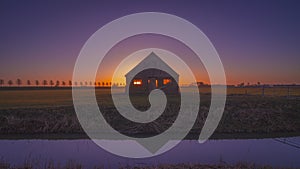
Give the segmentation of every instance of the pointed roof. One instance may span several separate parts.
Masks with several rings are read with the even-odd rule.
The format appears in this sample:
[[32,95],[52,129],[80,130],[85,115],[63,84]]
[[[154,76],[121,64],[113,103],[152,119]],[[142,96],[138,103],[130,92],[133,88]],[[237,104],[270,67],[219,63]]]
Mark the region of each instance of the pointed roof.
[[159,69],[164,71],[168,73],[172,76],[174,77],[178,77],[179,75],[167,64],[158,56],[153,52],[152,51],[149,55],[138,64],[126,74],[125,73],[125,77],[130,76],[134,76],[141,71],[146,69],[153,68]]

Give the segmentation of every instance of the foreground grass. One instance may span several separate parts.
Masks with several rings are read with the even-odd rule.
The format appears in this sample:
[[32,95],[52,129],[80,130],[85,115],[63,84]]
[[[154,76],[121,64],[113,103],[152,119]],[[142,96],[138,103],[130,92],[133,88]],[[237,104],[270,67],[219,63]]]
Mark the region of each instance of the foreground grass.
[[[240,163],[238,164],[232,165],[224,164],[212,165],[194,164],[167,164],[169,165],[164,164],[155,166],[137,167],[120,167],[120,169],[275,169],[274,167],[268,166],[257,165],[253,164]],[[282,168],[276,167],[276,169],[280,169]],[[287,169],[289,168],[285,168],[283,169]]]
[[[166,164],[152,165],[146,166],[148,165],[139,166],[141,165],[135,166],[121,166],[117,168],[119,169],[276,169],[274,167],[266,165],[260,165],[244,163],[238,163],[233,165],[225,164],[186,164],[183,163],[179,164]],[[49,162],[42,165],[38,163],[33,164],[31,163],[25,163],[24,165],[18,166],[11,165],[8,163],[4,162],[0,162],[0,169],[36,169],[34,168],[43,169],[85,169],[85,167],[81,164],[77,163],[73,161],[69,161],[64,165],[58,164],[54,164],[54,162]],[[107,168],[100,165],[98,166],[94,166],[93,169],[102,169]],[[283,168],[277,167],[276,168],[277,169],[283,169]],[[290,169],[288,168],[284,168],[285,169]]]

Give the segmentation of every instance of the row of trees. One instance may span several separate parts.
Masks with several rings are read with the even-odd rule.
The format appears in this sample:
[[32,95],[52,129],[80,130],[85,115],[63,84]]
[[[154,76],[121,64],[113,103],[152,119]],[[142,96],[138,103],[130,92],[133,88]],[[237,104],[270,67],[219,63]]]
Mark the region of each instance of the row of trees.
[[[74,85],[75,86],[104,86],[108,87],[111,86],[125,86],[125,83],[113,83],[113,84],[110,82],[86,82],[88,81],[82,82],[75,82],[73,83],[70,79],[68,82],[62,81],[56,80],[58,81],[48,80],[43,80],[41,81],[37,80],[33,81],[27,80],[25,84],[25,85],[30,86],[47,86],[56,87],[61,86],[65,87],[66,86],[70,86],[70,87]],[[24,86],[21,79],[17,79],[14,83],[13,80],[8,80],[6,84],[9,86],[17,85],[18,86]],[[0,79],[0,86],[4,86],[5,85],[5,81],[2,79]]]
[[239,84],[237,84],[237,87],[251,87],[255,86],[253,87],[257,86],[261,86],[262,85],[261,82],[257,82],[256,84],[250,84],[249,82],[246,84],[243,82]]

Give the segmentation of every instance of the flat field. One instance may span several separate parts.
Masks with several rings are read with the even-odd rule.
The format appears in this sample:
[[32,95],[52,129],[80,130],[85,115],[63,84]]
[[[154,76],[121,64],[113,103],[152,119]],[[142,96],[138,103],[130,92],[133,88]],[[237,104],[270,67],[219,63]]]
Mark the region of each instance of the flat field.
[[[225,138],[232,138],[238,135],[247,138],[255,138],[259,134],[265,137],[292,136],[300,135],[300,93],[298,88],[289,89],[289,95],[284,94],[288,91],[280,87],[276,93],[274,88],[267,89],[264,96],[260,94],[261,89],[257,88],[229,88],[225,109],[223,116],[216,131],[216,135]],[[35,89],[0,90],[0,133],[3,138],[7,138],[7,135],[23,135],[49,135],[53,134],[58,135],[65,134],[69,135],[84,134],[84,133],[79,123],[73,107],[72,92],[71,88],[60,88],[58,89]],[[145,125],[135,124],[125,120],[119,115],[113,104],[109,95],[110,88],[101,88],[96,90],[96,94],[99,106],[107,121],[116,129],[122,133],[128,135],[155,135],[164,131],[170,127],[177,116],[178,104],[176,99],[171,98],[172,103],[167,108],[163,117]],[[200,88],[201,95],[200,108],[195,124],[189,135],[198,135],[204,123],[210,106],[210,99],[209,88]],[[146,110],[149,106],[147,100],[141,96],[134,96],[131,101],[137,105],[137,109]],[[268,90],[273,92],[267,93]]]
[[[15,108],[38,107],[64,106],[73,106],[72,96],[72,92],[70,88],[66,88],[52,89],[51,88],[43,89],[44,88],[31,90],[30,89],[8,90],[10,89],[5,90],[0,88],[0,109]],[[248,87],[243,88],[231,87],[227,89],[227,96],[234,95],[257,96],[263,96],[283,98],[284,97],[300,97],[300,87],[289,87],[291,88],[283,87],[279,87],[265,88],[264,90],[260,87]],[[110,88],[100,88],[96,89],[96,96],[102,95],[106,95],[110,92]],[[211,91],[209,87],[199,87],[200,94],[209,94]],[[125,89],[121,88],[117,90],[121,92]]]

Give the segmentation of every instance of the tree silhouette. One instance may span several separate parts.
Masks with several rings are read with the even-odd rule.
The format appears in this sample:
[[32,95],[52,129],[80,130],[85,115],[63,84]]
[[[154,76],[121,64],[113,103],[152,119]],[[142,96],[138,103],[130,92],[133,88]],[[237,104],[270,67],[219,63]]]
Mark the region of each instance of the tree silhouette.
[[11,80],[9,80],[8,83],[9,86],[12,86],[13,85],[13,81]]
[[47,84],[48,86],[48,81],[47,80],[43,80],[43,82],[44,88]]
[[87,80],[86,82],[85,80],[85,86],[89,85],[88,84]]
[[244,87],[245,84],[243,83],[245,82],[238,84],[238,87]]
[[83,86],[83,82],[80,82],[80,86]]
[[60,85],[60,81],[58,80],[57,79],[55,86],[56,87],[58,87]]
[[35,82],[36,87],[37,86],[39,86],[39,81],[37,79]]
[[101,86],[101,84],[102,83],[98,82],[98,86]]
[[16,81],[16,83],[19,87],[22,83],[21,78],[20,80],[19,77]]
[[31,81],[29,80],[27,80],[27,85],[30,86],[31,85]]
[[65,86],[66,85],[65,81],[62,81],[62,85]]
[[54,83],[51,79],[50,81],[50,85],[51,87],[55,84]]
[[4,80],[2,79],[0,79],[0,86],[3,86],[4,84]]
[[108,86],[108,84],[110,83],[106,82],[106,86]]
[[105,82],[102,82],[102,86],[106,85],[105,84]]
[[70,79],[68,84],[70,85],[68,86],[72,86],[72,81]]

